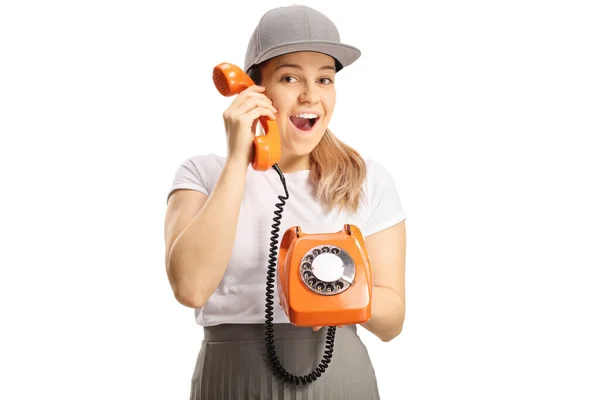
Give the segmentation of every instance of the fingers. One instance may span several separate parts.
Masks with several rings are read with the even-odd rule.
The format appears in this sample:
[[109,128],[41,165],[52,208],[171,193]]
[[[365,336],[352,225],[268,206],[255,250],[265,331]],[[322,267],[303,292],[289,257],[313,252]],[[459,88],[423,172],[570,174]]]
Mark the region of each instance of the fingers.
[[233,124],[241,122],[243,126],[250,128],[254,131],[256,127],[255,121],[260,117],[265,116],[273,120],[277,119],[275,115],[277,110],[273,105],[271,100],[266,96],[260,92],[264,91],[263,87],[253,86],[240,93],[238,96],[223,113],[223,117],[227,126]]
[[272,120],[276,120],[276,116],[274,112],[269,108],[261,107],[259,106],[255,108],[244,114],[236,115],[232,115],[228,112],[225,112],[223,115],[225,125],[229,131],[229,129],[237,129],[236,126],[244,129],[248,129],[249,132],[254,133],[256,126],[256,120],[260,117],[266,116]]
[[273,105],[271,100],[264,95],[259,93],[255,93],[240,99],[240,101],[236,104],[231,103],[235,114],[241,114],[246,113],[256,107],[260,106],[271,109],[274,113],[278,111]]
[[274,108],[271,101],[267,96],[262,93],[266,89],[263,87],[254,85],[250,87],[239,94],[230,105],[231,111],[236,110],[240,113],[244,113],[247,112],[253,108],[258,104],[268,108],[272,107],[274,112],[276,112],[275,106]]
[[257,107],[242,116],[240,116],[240,120],[244,121],[250,128],[255,120],[262,116],[266,116],[273,120],[277,119],[276,118],[275,113],[270,109],[263,107]]
[[245,90],[241,93],[263,92],[267,89],[263,86],[257,85],[253,85],[251,86],[250,86]]
[[[315,331],[316,332],[323,328],[322,326],[316,326],[312,328],[314,332]],[[347,325],[340,325],[336,327],[341,328],[342,328],[346,326]]]

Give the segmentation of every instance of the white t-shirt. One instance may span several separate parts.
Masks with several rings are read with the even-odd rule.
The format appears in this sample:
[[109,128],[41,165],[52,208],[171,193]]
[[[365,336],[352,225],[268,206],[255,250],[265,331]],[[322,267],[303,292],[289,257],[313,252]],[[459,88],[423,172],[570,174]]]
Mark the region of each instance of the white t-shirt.
[[[226,323],[265,323],[265,295],[268,260],[272,227],[279,195],[286,195],[279,176],[275,170],[256,171],[249,165],[232,254],[222,281],[203,307],[195,310],[196,321],[199,325],[208,326]],[[328,212],[312,197],[308,170],[284,174],[289,195],[283,210],[279,233],[278,246],[285,231],[291,226],[300,226],[304,233],[331,233],[340,231],[346,223],[355,224],[366,237],[403,221],[406,217],[394,180],[387,170],[373,160],[367,160],[367,177],[363,186],[366,196],[357,213],[339,212],[336,208]],[[169,195],[177,189],[194,189],[210,196],[224,166],[225,158],[212,153],[190,157],[177,169]],[[279,304],[276,284],[274,290],[274,323],[290,323]]]

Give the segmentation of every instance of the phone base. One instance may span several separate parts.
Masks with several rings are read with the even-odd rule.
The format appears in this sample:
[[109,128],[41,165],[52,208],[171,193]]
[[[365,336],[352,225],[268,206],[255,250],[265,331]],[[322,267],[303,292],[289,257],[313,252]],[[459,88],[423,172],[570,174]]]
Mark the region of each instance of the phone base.
[[357,310],[354,313],[348,310],[342,315],[338,315],[327,313],[319,315],[312,312],[297,312],[291,309],[284,309],[284,310],[290,321],[290,323],[296,326],[308,327],[325,326],[338,326],[345,325],[362,324],[369,321],[371,313],[369,308],[367,309]]
[[284,234],[279,254],[278,277],[278,290],[280,303],[292,324],[299,326],[335,326],[366,323],[371,316],[372,277],[370,263],[360,231],[355,225],[347,224],[337,233],[304,234],[299,226],[289,228]]

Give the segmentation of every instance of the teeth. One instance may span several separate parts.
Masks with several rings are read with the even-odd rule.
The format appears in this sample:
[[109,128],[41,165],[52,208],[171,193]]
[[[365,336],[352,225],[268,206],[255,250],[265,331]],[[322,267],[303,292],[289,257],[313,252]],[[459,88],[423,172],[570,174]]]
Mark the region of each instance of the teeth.
[[318,117],[316,114],[306,113],[302,113],[300,114],[296,114],[295,117],[297,117],[309,119],[314,119]]

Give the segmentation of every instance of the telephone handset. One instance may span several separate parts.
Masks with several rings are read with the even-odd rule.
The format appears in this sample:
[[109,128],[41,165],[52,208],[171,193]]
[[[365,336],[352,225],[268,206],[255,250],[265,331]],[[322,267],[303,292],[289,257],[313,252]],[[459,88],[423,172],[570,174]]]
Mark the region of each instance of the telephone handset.
[[[264,135],[259,135],[255,137],[253,144],[253,156],[252,165],[255,170],[264,171],[269,169],[280,160],[281,152],[281,147],[279,131],[276,122],[262,115],[259,119],[264,131]],[[237,66],[229,63],[222,63],[214,67],[212,77],[217,90],[224,96],[228,97],[242,92],[242,91],[255,84],[249,76]]]
[[[336,326],[363,323],[371,318],[372,275],[370,262],[362,234],[357,226],[346,223],[340,232],[330,233],[304,234],[298,225],[285,230],[278,256],[277,247],[283,208],[289,196],[284,175],[278,165],[281,155],[280,137],[276,122],[261,116],[260,121],[265,132],[265,136],[256,136],[254,140],[253,168],[262,172],[272,168],[277,172],[283,185],[285,196],[279,195],[272,227],[267,272],[266,292],[265,337],[268,356],[276,373],[286,381],[297,385],[310,383],[322,376],[332,359]],[[328,326],[324,354],[320,364],[311,372],[302,376],[293,375],[286,371],[276,355],[274,337],[274,288],[277,284],[280,302],[291,323],[298,326]],[[238,94],[255,83],[238,66],[222,62],[213,69],[213,81],[218,91],[225,96]]]

